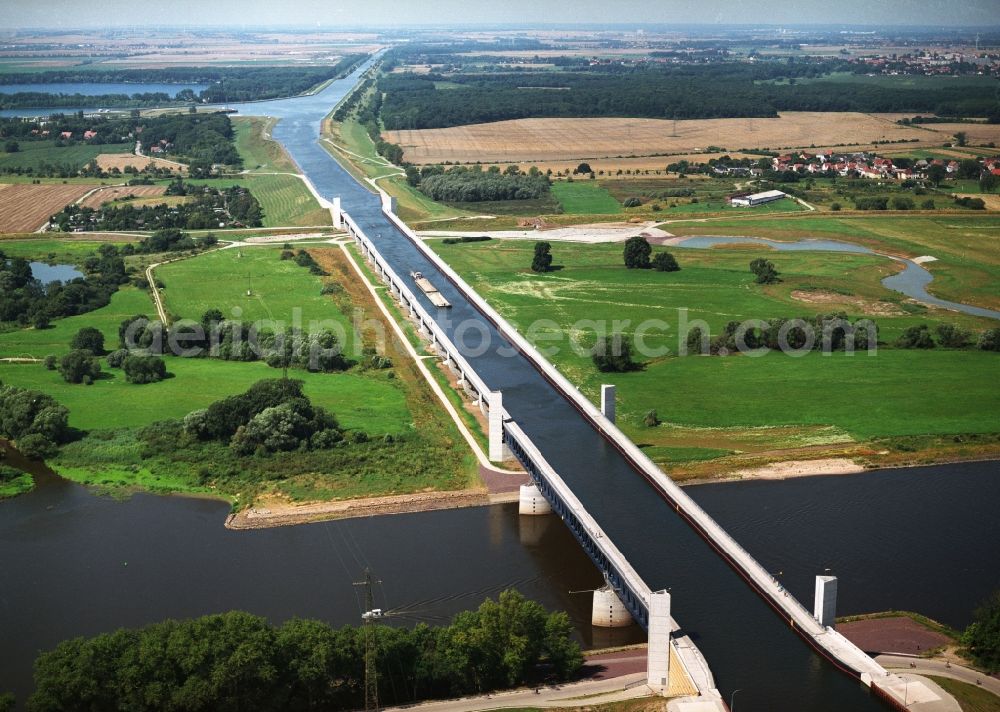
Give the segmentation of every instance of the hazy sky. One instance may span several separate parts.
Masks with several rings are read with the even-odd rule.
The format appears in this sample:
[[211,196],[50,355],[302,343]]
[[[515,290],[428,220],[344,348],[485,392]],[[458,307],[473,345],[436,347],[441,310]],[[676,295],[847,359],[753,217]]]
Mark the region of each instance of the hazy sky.
[[421,24],[538,23],[713,23],[736,24],[802,24],[821,23],[885,25],[914,24],[935,26],[950,25],[1000,25],[1000,0],[87,0],[0,0],[0,30],[26,26],[47,28],[161,25],[321,25],[325,28]]

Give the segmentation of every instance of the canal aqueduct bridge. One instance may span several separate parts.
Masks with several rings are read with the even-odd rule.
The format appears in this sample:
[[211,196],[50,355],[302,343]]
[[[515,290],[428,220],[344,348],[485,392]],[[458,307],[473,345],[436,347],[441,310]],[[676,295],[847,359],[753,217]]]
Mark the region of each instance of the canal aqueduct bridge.
[[[669,592],[650,589],[540,451],[504,408],[502,394],[489,388],[415,294],[379,251],[377,245],[334,200],[334,223],[344,226],[394,297],[455,374],[464,389],[489,419],[489,458],[498,463],[513,456],[522,464],[534,483],[522,489],[522,512],[554,513],[561,518],[606,579],[623,606],[649,636],[647,676],[649,687],[662,694],[679,694],[687,684],[690,692],[724,709],[709,668],[699,650],[683,635],[671,615]],[[587,421],[652,487],[806,642],[844,672],[862,681],[890,705],[903,710],[906,694],[912,698],[917,682],[907,682],[887,671],[830,626],[837,586],[826,577],[818,584],[814,616],[757,561],[614,425],[614,388],[602,392],[602,410],[594,406],[527,341],[395,215],[395,200],[381,191],[383,213],[536,370],[580,412]]]

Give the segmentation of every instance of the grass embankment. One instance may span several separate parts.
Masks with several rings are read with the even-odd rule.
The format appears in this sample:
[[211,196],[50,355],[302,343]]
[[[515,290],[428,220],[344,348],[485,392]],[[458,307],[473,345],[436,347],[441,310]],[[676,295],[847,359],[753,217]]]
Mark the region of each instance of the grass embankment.
[[389,163],[376,152],[374,143],[363,126],[352,117],[340,122],[331,119],[323,122],[321,145],[347,170],[359,181],[366,183],[368,179],[377,180],[378,186],[397,199],[397,214],[406,222],[457,217],[470,213],[435,202],[407,183],[400,168]]
[[277,174],[300,174],[299,170],[281,146],[269,136],[276,121],[270,118],[250,117],[233,119],[236,147],[244,163],[246,185],[262,205],[265,227],[332,225],[332,219],[328,210],[321,207],[315,197],[297,176]]
[[[475,479],[475,467],[450,419],[429,404],[432,397],[413,365],[393,353],[393,368],[370,371],[357,366],[340,373],[311,373],[293,368],[288,377],[303,380],[305,393],[313,403],[333,412],[346,432],[364,431],[371,441],[328,450],[235,458],[224,445],[206,444],[198,450],[179,442],[175,453],[151,452],[142,430],[158,421],[182,419],[189,412],[243,391],[260,379],[281,378],[281,372],[262,363],[164,357],[171,377],[159,383],[140,385],[126,383],[121,370],[108,368],[92,386],[70,385],[40,363],[0,364],[0,380],[48,393],[70,409],[70,425],[89,432],[83,440],[68,446],[50,464],[61,474],[87,484],[221,495],[244,504],[265,496],[299,501],[460,489]],[[344,266],[339,248],[319,248],[313,254],[333,276],[319,277],[279,256],[280,249],[263,247],[247,250],[242,258],[233,250],[205,254],[163,268],[167,306],[175,316],[198,318],[212,306],[233,317],[239,308],[244,320],[271,318],[293,324],[293,310],[300,309],[305,329],[312,319],[346,327],[349,357],[360,346],[379,346],[370,333],[355,334],[350,318],[357,307],[359,320],[377,317],[376,308]],[[148,294],[133,288],[122,288],[108,306],[84,315],[58,320],[47,330],[25,329],[0,334],[0,354],[43,356],[68,353],[71,337],[84,325],[100,328],[110,348],[118,343],[118,325],[130,315],[154,313]],[[247,300],[245,266],[252,267],[254,296]],[[323,286],[340,285],[333,294],[320,296]]]
[[717,220],[706,223],[671,222],[663,227],[675,235],[733,235],[765,237],[781,240],[796,240],[805,237],[829,238],[860,244],[882,252],[906,257],[933,256],[939,260],[922,265],[935,276],[927,290],[941,298],[995,309],[1000,308],[1000,294],[995,287],[1000,281],[1000,240],[994,238],[1000,228],[1000,216],[950,214],[913,216],[896,214],[889,216],[857,215],[841,216],[809,214],[801,217],[789,216],[778,219],[747,217],[741,220]]
[[[893,269],[885,258],[835,253],[772,253],[784,282],[764,287],[753,284],[747,263],[757,254],[746,250],[673,250],[683,270],[674,274],[623,268],[620,245],[554,245],[554,262],[563,269],[543,276],[530,272],[532,243],[504,242],[445,245],[434,240],[433,247],[508,319],[525,329],[534,322],[541,327],[525,333],[540,347],[560,346],[552,361],[596,403],[601,383],[614,382],[618,387],[618,422],[659,463],[686,463],[684,473],[694,476],[718,471],[721,463],[696,463],[726,455],[740,455],[725,462],[741,466],[779,459],[905,451],[907,459],[921,457],[918,451],[951,449],[958,458],[997,453],[996,403],[1000,400],[1000,360],[995,353],[950,350],[914,351],[881,347],[876,356],[811,353],[799,359],[775,353],[762,357],[645,357],[642,371],[614,375],[598,373],[585,350],[594,342],[592,319],[633,337],[644,319],[663,320],[643,337],[648,347],[677,353],[681,309],[687,309],[687,321],[702,320],[717,334],[728,321],[812,315],[843,310],[853,317],[870,317],[879,323],[881,340],[892,342],[906,327],[921,323],[955,323],[971,329],[994,328],[995,322],[910,305],[879,283]],[[655,409],[664,425],[646,428],[642,417]],[[575,352],[565,334],[573,334],[580,350]],[[948,441],[968,433],[976,436],[958,443]]]
[[1000,697],[981,687],[950,678],[935,676],[926,676],[940,686],[946,692],[955,698],[963,712],[1000,712]]

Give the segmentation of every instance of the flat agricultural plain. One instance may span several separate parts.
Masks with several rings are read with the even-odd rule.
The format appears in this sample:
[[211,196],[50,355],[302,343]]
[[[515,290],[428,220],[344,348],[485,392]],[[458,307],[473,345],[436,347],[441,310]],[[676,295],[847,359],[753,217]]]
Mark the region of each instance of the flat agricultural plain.
[[167,186],[153,186],[112,186],[99,189],[80,201],[81,206],[97,209],[106,203],[127,198],[147,198],[163,196]]
[[559,160],[683,154],[697,154],[715,146],[735,153],[740,149],[779,149],[818,146],[859,145],[890,141],[908,141],[907,146],[940,145],[949,140],[956,130],[965,130],[976,143],[1000,140],[1000,126],[981,124],[930,124],[917,127],[900,125],[887,118],[857,112],[786,112],[775,118],[708,119],[676,121],[656,119],[606,118],[540,118],[515,120],[440,129],[386,131],[386,139],[403,147],[406,160],[417,164],[491,162],[522,162],[541,163]]
[[43,226],[53,214],[57,213],[65,206],[77,200],[97,186],[85,184],[18,184],[8,186],[0,191],[0,233],[14,233],[33,232]]
[[100,154],[95,159],[102,170],[109,171],[116,168],[123,172],[127,166],[131,166],[140,171],[149,166],[164,168],[179,173],[186,172],[186,165],[165,159],[143,156],[138,156],[128,153],[120,153],[118,154]]

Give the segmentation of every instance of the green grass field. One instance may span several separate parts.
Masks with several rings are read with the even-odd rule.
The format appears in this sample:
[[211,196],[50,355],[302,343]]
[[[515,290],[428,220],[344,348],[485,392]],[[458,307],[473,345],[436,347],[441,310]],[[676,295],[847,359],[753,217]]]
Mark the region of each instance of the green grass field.
[[297,172],[294,162],[290,159],[278,143],[268,138],[276,123],[275,119],[258,117],[233,117],[232,121],[235,132],[236,147],[244,163],[244,169],[253,172]]
[[[312,322],[328,322],[331,327],[342,329],[348,340],[344,345],[349,354],[354,346],[354,331],[348,315],[341,313],[329,296],[321,295],[322,280],[291,260],[281,260],[279,246],[219,250],[158,268],[155,275],[166,285],[163,295],[165,306],[173,317],[197,320],[210,308],[220,309],[227,318],[237,318],[247,321],[275,320],[291,326],[297,318],[305,329]],[[252,296],[247,296],[248,283],[252,289]]]
[[555,181],[552,186],[552,193],[561,205],[565,213],[570,214],[588,215],[599,214],[613,214],[622,212],[622,205],[596,181],[581,180],[571,182],[563,181]]
[[[193,410],[206,407],[216,400],[244,391],[257,380],[281,377],[281,372],[262,363],[227,362],[210,359],[189,359],[166,357],[167,369],[174,376],[156,384],[138,385],[127,383],[121,371],[102,365],[104,375],[91,386],[67,384],[57,371],[48,371],[42,364],[0,364],[0,380],[17,386],[36,389],[51,395],[70,410],[70,425],[84,430],[140,427],[159,420],[182,418]],[[317,403],[334,412],[345,427],[364,430],[374,435],[408,433],[411,419],[402,390],[393,381],[355,373],[317,374],[294,370],[288,376],[305,381],[305,392]]]
[[940,686],[948,693],[955,697],[961,708],[962,712],[1000,712],[1000,697],[981,687],[949,678],[934,676],[927,677]]
[[[937,350],[920,352],[881,348],[876,355],[810,354],[800,359],[776,353],[761,357],[675,357],[682,318],[705,321],[715,334],[730,320],[806,316],[843,309],[856,318],[878,304],[899,314],[876,316],[882,341],[893,341],[904,327],[919,323],[955,322],[971,329],[994,327],[994,321],[936,312],[909,313],[879,281],[891,267],[885,258],[834,253],[770,253],[785,281],[765,287],[753,284],[747,265],[759,252],[751,250],[671,250],[683,268],[678,274],[626,269],[622,265],[620,245],[554,244],[554,262],[564,268],[547,276],[530,273],[531,243],[497,242],[446,246],[434,240],[433,247],[495,307],[541,347],[559,347],[551,360],[595,402],[602,382],[618,384],[619,419],[626,432],[662,462],[698,460],[716,456],[721,452],[803,447],[915,434],[990,433],[997,431],[996,403],[1000,401],[1000,358],[990,352]],[[642,336],[650,351],[642,371],[624,374],[600,374],[585,351],[595,338],[592,320],[634,337],[648,319],[660,319]],[[648,410],[656,410],[667,426],[647,429],[641,422]],[[800,290],[809,296],[821,292],[835,301],[809,304],[791,296]]]
[[793,217],[729,220],[714,220],[709,223],[672,222],[663,227],[675,235],[734,235],[767,237],[786,240],[814,237],[837,239],[864,245],[880,251],[907,257],[932,256],[939,260],[924,265],[935,277],[928,289],[931,293],[945,299],[996,309],[1000,307],[1000,294],[997,289],[1000,279],[1000,240],[994,238],[1000,228],[1000,216],[951,214],[928,216],[839,216],[811,214]]
[[[133,147],[127,144],[91,145],[82,143],[57,148],[54,141],[21,141],[19,143],[20,151],[13,153],[0,152],[0,169],[11,168],[32,168],[37,169],[44,164],[59,166],[67,165],[74,171],[79,170],[98,155],[104,153],[129,153]],[[0,182],[4,181],[6,177],[0,176]]]
[[329,210],[322,208],[314,196],[300,179],[290,175],[248,175],[245,180],[245,184],[260,203],[264,214],[263,222],[265,227],[299,226],[307,227],[332,225],[332,219]]

